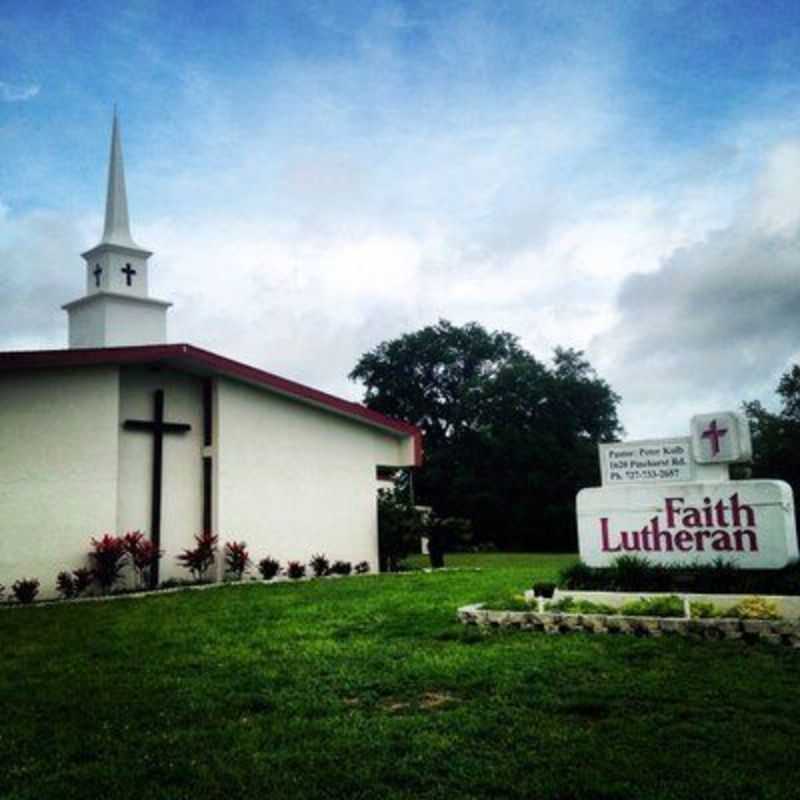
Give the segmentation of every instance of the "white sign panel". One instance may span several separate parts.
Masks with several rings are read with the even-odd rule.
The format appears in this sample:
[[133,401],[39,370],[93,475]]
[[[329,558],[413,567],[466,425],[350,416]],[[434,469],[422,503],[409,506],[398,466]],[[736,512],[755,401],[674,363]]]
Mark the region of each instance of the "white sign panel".
[[783,481],[753,480],[748,481],[672,484],[646,484],[584,489],[578,493],[577,504],[579,547],[582,560],[590,566],[608,566],[620,555],[635,555],[657,564],[708,564],[719,558],[734,561],[742,568],[780,568],[798,557],[792,489]]
[[703,414],[694,416],[691,421],[692,446],[694,458],[700,464],[736,463],[750,461],[752,457],[752,444],[748,420],[744,415],[734,412],[718,412],[711,414]]
[[695,479],[694,464],[691,457],[690,440],[687,436],[678,438],[649,440],[599,445],[599,453],[603,486],[647,482],[688,482]]

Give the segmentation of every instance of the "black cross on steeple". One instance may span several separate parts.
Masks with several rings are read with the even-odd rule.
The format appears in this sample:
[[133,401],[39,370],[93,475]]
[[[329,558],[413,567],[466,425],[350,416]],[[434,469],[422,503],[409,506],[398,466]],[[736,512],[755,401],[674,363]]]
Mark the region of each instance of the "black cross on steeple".
[[125,269],[123,267],[120,271],[126,275],[126,285],[131,287],[132,283],[132,276],[138,273],[132,267],[130,263],[126,263]]
[[96,268],[93,272],[96,282],[96,287],[100,287],[100,277],[103,271],[102,267],[98,264],[96,264]]

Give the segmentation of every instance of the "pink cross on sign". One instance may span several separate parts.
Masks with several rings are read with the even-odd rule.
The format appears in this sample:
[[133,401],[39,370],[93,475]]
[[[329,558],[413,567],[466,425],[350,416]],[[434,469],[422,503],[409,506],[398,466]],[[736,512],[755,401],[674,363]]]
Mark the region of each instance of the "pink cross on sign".
[[702,433],[702,438],[710,440],[711,446],[711,455],[714,456],[718,455],[720,451],[720,441],[728,432],[727,428],[717,428],[717,419],[713,419],[710,423],[708,428]]

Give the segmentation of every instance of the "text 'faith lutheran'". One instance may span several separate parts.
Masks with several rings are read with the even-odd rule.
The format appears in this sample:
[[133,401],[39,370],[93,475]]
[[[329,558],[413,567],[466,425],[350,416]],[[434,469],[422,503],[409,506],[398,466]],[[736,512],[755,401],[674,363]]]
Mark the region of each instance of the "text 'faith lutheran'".
[[729,497],[728,504],[723,499],[713,503],[709,497],[704,498],[702,507],[683,505],[684,497],[666,497],[663,518],[658,515],[652,517],[641,530],[612,530],[609,517],[599,518],[602,552],[703,552],[707,549],[718,552],[758,552],[758,526],[755,508],[740,502],[738,491]]

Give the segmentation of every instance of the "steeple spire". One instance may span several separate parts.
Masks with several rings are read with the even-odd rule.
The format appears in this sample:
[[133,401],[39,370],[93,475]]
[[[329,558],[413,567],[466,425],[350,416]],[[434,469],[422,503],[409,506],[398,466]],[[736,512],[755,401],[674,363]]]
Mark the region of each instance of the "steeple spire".
[[115,107],[113,117],[104,229],[100,243],[82,254],[86,264],[86,296],[62,306],[69,314],[69,347],[106,347],[164,343],[166,339],[166,313],[171,303],[149,297],[148,288],[149,257],[153,254],[137,244],[131,239],[119,126]]
[[115,106],[114,110],[110,152],[104,229],[101,244],[105,243],[137,248],[131,237],[128,211],[122,152],[118,120]]

